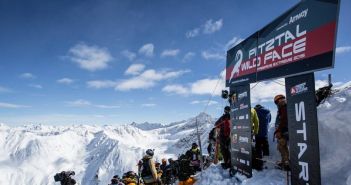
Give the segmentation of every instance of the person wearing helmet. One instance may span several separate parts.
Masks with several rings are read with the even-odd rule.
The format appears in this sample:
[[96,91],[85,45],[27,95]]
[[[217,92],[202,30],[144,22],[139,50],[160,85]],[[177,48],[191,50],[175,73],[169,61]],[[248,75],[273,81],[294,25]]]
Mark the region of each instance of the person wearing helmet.
[[189,160],[190,158],[190,163],[194,170],[194,174],[197,171],[201,171],[200,161],[201,153],[197,143],[193,142],[195,143],[192,143],[192,145],[191,149],[186,152],[186,154],[188,158]]
[[149,148],[146,152],[146,153],[142,160],[141,172],[141,176],[145,184],[146,185],[156,185],[160,184],[161,181],[159,175],[158,177],[157,171],[155,166],[155,162],[153,158],[154,154],[154,150],[150,149]]
[[274,101],[278,109],[276,120],[276,129],[274,133],[274,134],[278,141],[277,148],[281,155],[281,161],[277,164],[280,166],[284,169],[287,170],[289,169],[289,157],[288,140],[289,136],[288,135],[288,127],[287,106],[287,102],[285,96],[280,94],[280,95],[275,96]]
[[165,169],[167,165],[167,161],[164,157],[161,161],[160,169],[164,172],[165,172]]
[[231,108],[228,106],[227,105],[224,109],[224,114],[216,121],[215,126],[216,127],[220,129],[219,132],[219,140],[221,153],[223,156],[224,163],[222,165],[224,169],[230,168],[231,167],[231,163],[230,144],[230,127],[231,129],[230,114]]

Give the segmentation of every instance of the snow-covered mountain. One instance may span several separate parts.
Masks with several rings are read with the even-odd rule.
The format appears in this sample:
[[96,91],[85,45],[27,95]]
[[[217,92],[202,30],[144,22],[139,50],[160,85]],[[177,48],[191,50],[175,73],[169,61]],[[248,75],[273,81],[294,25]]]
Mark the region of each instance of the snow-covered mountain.
[[[146,149],[151,148],[155,149],[155,157],[159,161],[163,158],[176,157],[190,147],[191,143],[197,141],[196,132],[196,124],[198,124],[204,151],[207,146],[206,140],[215,120],[205,113],[201,113],[196,117],[166,125],[154,123],[131,124],[116,126],[91,126],[83,125],[63,126],[29,125],[18,127],[12,127],[2,124],[0,126],[0,184],[19,185],[17,184],[54,185],[53,177],[55,173],[65,170],[72,170],[76,172],[75,178],[79,183],[84,185],[107,184],[113,175],[136,169],[137,162],[143,155]],[[323,184],[332,185],[346,184],[351,185],[351,158],[349,153],[351,146],[350,140],[351,136],[351,84],[349,83],[338,89],[337,93],[318,108],[322,180]],[[261,184],[285,184],[285,174],[279,170],[269,169],[262,172],[254,172],[254,177],[250,179],[242,178],[242,184],[252,185]],[[199,177],[198,184],[208,184],[215,185],[236,184],[236,180],[232,178],[218,166],[212,166]],[[275,148],[275,143],[271,143],[272,160],[276,160],[277,154]]]
[[124,172],[131,170],[136,170],[136,164],[148,148],[156,149],[155,154],[156,158],[159,162],[163,158],[176,157],[190,147],[191,143],[196,141],[196,120],[199,126],[199,131],[202,135],[203,142],[207,137],[209,128],[213,125],[213,121],[211,117],[204,113],[200,113],[197,117],[187,120],[166,125],[145,123],[141,124],[133,124],[117,126],[89,126],[85,125],[73,126],[58,126],[28,125],[20,127],[9,127],[4,124],[0,125],[0,184],[31,184],[39,185],[54,184],[53,177],[55,173],[65,170],[74,170],[76,173],[75,178],[80,184],[89,185],[98,182],[102,184],[107,184],[112,176],[116,174],[120,175]]

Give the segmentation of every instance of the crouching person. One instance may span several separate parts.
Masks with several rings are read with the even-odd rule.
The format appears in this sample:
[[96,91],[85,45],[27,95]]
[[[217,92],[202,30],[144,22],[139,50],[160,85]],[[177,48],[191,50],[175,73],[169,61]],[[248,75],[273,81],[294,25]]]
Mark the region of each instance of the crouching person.
[[188,156],[184,155],[181,155],[178,161],[179,165],[179,172],[178,176],[179,180],[179,184],[177,185],[193,185],[196,181],[197,180],[193,177],[192,177],[194,170],[193,172],[193,168],[190,163],[192,163],[191,162]]

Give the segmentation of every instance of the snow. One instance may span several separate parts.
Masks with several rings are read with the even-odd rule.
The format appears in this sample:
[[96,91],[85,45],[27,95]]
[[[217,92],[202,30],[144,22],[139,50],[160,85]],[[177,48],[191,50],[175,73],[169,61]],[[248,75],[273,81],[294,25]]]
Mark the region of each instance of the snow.
[[[53,176],[58,172],[65,170],[73,170],[77,173],[74,177],[78,183],[83,185],[108,184],[112,176],[131,170],[136,171],[136,164],[148,148],[155,148],[155,158],[158,162],[163,158],[176,157],[190,148],[192,142],[197,142],[196,131],[196,125],[198,125],[204,153],[206,152],[208,134],[213,126],[215,120],[205,113],[201,113],[196,117],[166,125],[154,123],[133,124],[114,126],[95,126],[83,125],[61,126],[37,125],[26,125],[18,127],[10,127],[5,124],[0,123],[0,184],[16,185],[21,184],[54,185]],[[321,167],[323,185],[347,184],[351,185],[351,157],[350,153],[351,145],[350,141],[351,135],[351,86],[351,82],[339,87],[335,95],[318,108]],[[267,168],[261,172],[253,171],[253,177],[249,179],[243,176],[238,176],[242,185],[253,185],[270,184],[279,185],[286,184],[286,174],[274,168],[272,164],[267,164]],[[238,180],[229,176],[228,171],[223,170],[219,165],[211,165],[207,170],[196,176],[198,184],[212,185],[241,184]],[[270,143],[271,156],[267,159],[274,161],[279,159],[279,155],[276,150],[276,143]],[[273,125],[272,123],[269,135],[269,141],[272,142]]]

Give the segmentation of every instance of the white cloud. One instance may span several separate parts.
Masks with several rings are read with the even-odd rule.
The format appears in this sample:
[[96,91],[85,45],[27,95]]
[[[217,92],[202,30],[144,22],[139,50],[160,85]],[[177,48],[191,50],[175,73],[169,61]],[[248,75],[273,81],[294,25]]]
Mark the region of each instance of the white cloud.
[[27,79],[34,79],[37,77],[31,73],[22,73],[20,76],[20,78]]
[[[191,93],[194,94],[201,95],[210,94],[214,93],[216,95],[220,95],[222,90],[226,87],[224,87],[224,82],[215,78],[211,79],[202,79],[192,83],[190,89],[191,89]],[[215,87],[217,89],[214,91]]]
[[206,60],[225,60],[226,57],[224,53],[213,52],[207,51],[203,51],[201,54],[202,57]]
[[140,106],[145,107],[155,107],[156,105],[157,104],[149,103],[147,104],[143,104]]
[[185,36],[187,37],[185,38],[192,38],[200,35],[201,30],[203,34],[211,34],[218,31],[222,28],[223,24],[223,19],[220,19],[216,21],[214,21],[211,19],[207,20],[204,24],[198,27],[186,32]]
[[145,66],[144,64],[132,64],[132,66],[131,64],[125,72],[126,75],[137,75],[139,74],[144,70]]
[[117,82],[109,80],[92,80],[94,81],[89,81],[87,82],[87,86],[90,88],[100,89],[107,88],[112,88],[116,86],[117,84]]
[[206,104],[210,105],[208,106],[218,104],[218,102],[217,101],[209,100],[211,101],[206,100],[198,101],[200,100],[196,100],[189,103],[192,104],[199,104],[208,105]]
[[187,62],[191,60],[196,54],[193,52],[189,52],[185,54],[183,58],[183,62]]
[[139,53],[144,55],[148,57],[152,57],[154,54],[154,45],[151,43],[149,43],[144,45],[139,49]]
[[12,90],[8,88],[1,86],[0,87],[0,93],[7,93],[12,92]]
[[[315,83],[315,88],[316,90],[320,88],[328,85],[328,81],[326,80],[316,80]],[[333,88],[338,88],[344,84],[343,82],[332,82],[333,86]]]
[[42,89],[43,88],[42,85],[38,84],[30,84],[27,86],[39,89]]
[[172,57],[173,57],[178,55],[180,51],[179,49],[166,49],[168,50],[164,50],[161,54],[161,57],[169,57],[167,56]]
[[105,109],[113,109],[120,108],[120,106],[116,105],[95,105],[95,107]]
[[200,32],[200,29],[198,28],[196,28],[187,32],[186,33],[186,38],[192,38],[198,36]]
[[168,85],[163,88],[164,93],[165,92],[172,93],[183,95],[191,94],[198,95],[217,95],[217,96],[221,95],[221,91],[224,89],[228,89],[225,86],[225,68],[220,74],[220,79],[216,78],[207,78],[198,80],[185,86],[186,85]]
[[10,103],[0,102],[0,108],[8,108],[12,109],[21,108],[27,108],[31,106],[22,105],[14,104]]
[[66,102],[67,106],[74,107],[87,107],[92,105],[91,102],[87,101],[88,100],[79,99],[78,100],[72,101],[68,101]]
[[166,86],[161,90],[168,93],[180,94],[181,95],[186,95],[190,93],[188,88],[185,87],[181,85],[168,85]]
[[133,89],[146,89],[152,87],[159,81],[178,77],[186,73],[190,72],[189,70],[169,71],[157,71],[153,69],[149,69],[137,76],[135,76],[129,79],[123,80],[116,86],[115,90],[124,91],[132,90]]
[[219,20],[213,22],[213,20],[211,19],[207,21],[206,22],[204,26],[203,32],[206,34],[211,34],[215,32],[220,30],[222,28],[223,24],[223,19],[219,19]]
[[232,39],[228,41],[225,45],[225,48],[223,49],[227,50],[230,49],[244,40],[244,39],[236,37],[233,37]]
[[285,95],[285,80],[283,79],[279,79],[270,81],[264,82],[262,82],[250,84],[251,88],[251,102],[253,103],[272,102],[273,102],[273,99],[276,95],[281,94]]
[[136,58],[136,53],[132,52],[128,50],[124,50],[120,53],[129,60],[132,61]]
[[337,47],[336,50],[336,54],[340,54],[344,53],[351,52],[351,46],[344,46],[340,47]]
[[102,70],[108,67],[108,64],[113,58],[110,53],[106,48],[101,48],[97,46],[89,46],[83,43],[73,46],[69,51],[69,59],[78,64],[80,68],[90,71]]
[[98,105],[93,104],[89,101],[83,99],[79,99],[74,101],[69,101],[65,102],[67,106],[72,107],[92,107],[104,109],[111,109],[120,108],[120,106],[116,105],[108,105],[96,104]]
[[57,82],[58,83],[68,85],[73,83],[75,81],[73,79],[67,78],[60,78],[62,79],[58,79]]

